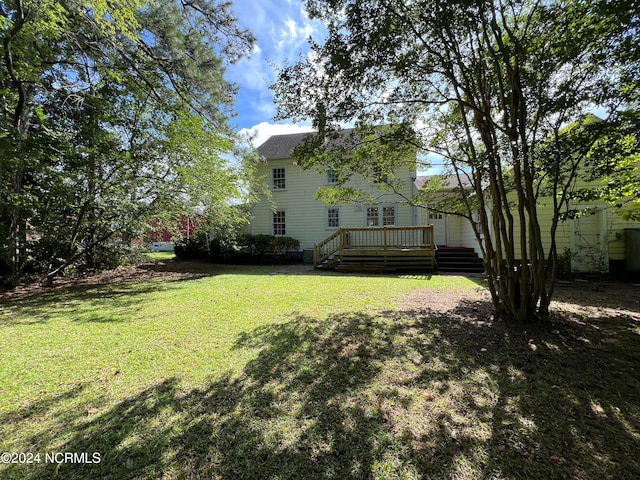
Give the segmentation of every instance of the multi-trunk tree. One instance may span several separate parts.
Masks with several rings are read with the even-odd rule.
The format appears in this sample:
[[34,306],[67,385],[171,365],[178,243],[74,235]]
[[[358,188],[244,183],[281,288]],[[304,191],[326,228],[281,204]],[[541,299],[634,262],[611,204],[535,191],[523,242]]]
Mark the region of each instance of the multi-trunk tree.
[[224,67],[249,51],[254,40],[250,33],[238,28],[227,2],[156,0],[103,1],[12,0],[0,2],[0,150],[0,282],[13,283],[26,273],[36,271],[52,276],[73,262],[96,267],[98,252],[115,242],[140,236],[148,219],[175,218],[198,207],[219,218],[236,215],[232,200],[246,192],[242,161],[229,162],[237,153],[234,135],[227,123],[236,90],[224,78]]
[[[483,252],[489,289],[498,312],[516,321],[527,322],[548,317],[557,257],[555,233],[571,200],[570,189],[584,169],[594,167],[584,160],[607,132],[614,132],[612,120],[632,105],[639,80],[638,34],[640,7],[637,1],[561,0],[543,2],[534,0],[407,1],[399,0],[307,0],[308,15],[325,21],[329,33],[322,44],[312,42],[312,52],[303,60],[282,70],[275,88],[280,118],[312,119],[320,134],[297,152],[307,165],[324,161],[327,149],[336,149],[336,141],[323,141],[342,125],[403,125],[392,135],[358,135],[354,145],[356,149],[376,141],[388,146],[391,141],[399,147],[413,146],[423,158],[433,153],[447,165],[444,172],[457,180],[456,196],[442,209],[470,218]],[[369,148],[370,155],[352,155],[348,168],[366,175],[374,161],[388,170],[389,175],[406,156],[376,156],[376,149]],[[554,211],[549,241],[545,241],[538,216],[541,194],[551,197]],[[596,126],[585,114],[594,110],[602,111],[606,121]],[[568,138],[567,127],[581,132]]]

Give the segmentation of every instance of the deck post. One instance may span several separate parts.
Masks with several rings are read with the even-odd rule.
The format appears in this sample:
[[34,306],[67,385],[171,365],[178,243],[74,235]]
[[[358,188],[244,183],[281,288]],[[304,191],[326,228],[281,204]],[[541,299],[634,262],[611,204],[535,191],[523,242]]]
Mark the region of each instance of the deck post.
[[386,252],[387,249],[387,228],[385,227],[383,227],[383,243],[384,247],[383,247]]

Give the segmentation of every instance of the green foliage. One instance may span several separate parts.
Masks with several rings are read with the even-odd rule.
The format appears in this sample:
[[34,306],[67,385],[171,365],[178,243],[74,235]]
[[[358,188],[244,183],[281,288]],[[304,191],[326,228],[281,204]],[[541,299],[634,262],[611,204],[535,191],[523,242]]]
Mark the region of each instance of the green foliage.
[[174,243],[174,250],[176,257],[182,260],[205,259],[213,258],[217,260],[228,259],[233,260],[236,254],[247,254],[258,259],[264,259],[264,257],[283,257],[289,252],[300,250],[300,242],[292,237],[267,235],[263,234],[249,234],[237,235],[232,231],[211,235],[210,231],[203,230],[198,233],[187,238],[180,239]]
[[[411,152],[421,160],[435,154],[447,164],[443,173],[454,183],[443,192],[425,191],[412,200],[416,205],[435,204],[438,210],[468,217],[481,249],[496,311],[523,323],[547,317],[553,288],[547,281],[557,259],[555,237],[561,216],[575,198],[570,195],[584,166],[606,169],[607,186],[620,180],[630,188],[602,188],[600,194],[635,196],[638,176],[635,169],[638,128],[615,130],[616,112],[638,103],[640,61],[637,33],[640,24],[639,1],[557,0],[546,2],[524,2],[516,0],[484,0],[473,2],[407,2],[400,0],[307,0],[309,16],[326,22],[328,34],[324,43],[312,43],[313,52],[303,60],[283,68],[274,89],[279,118],[312,119],[320,134],[310,138],[300,155],[301,165],[339,165],[341,155],[347,171],[355,171],[370,178],[379,173],[389,176],[388,188],[394,189],[393,169]],[[540,197],[548,195],[553,211],[551,228],[543,234],[537,211]],[[337,141],[339,126],[353,121],[357,126],[352,142]],[[601,126],[585,115],[595,106],[609,113]],[[372,125],[400,125],[398,131],[380,135]],[[335,203],[339,195],[322,195]],[[354,191],[345,191],[346,198],[354,198]],[[542,242],[548,231],[552,241]],[[379,141],[369,143],[369,134]]]
[[379,187],[383,191],[401,191],[405,186],[405,180],[397,177],[396,172],[401,168],[405,168],[409,171],[416,171],[416,161],[415,134],[407,124],[398,123],[393,125],[375,126],[362,124],[350,130],[322,130],[314,135],[309,135],[294,149],[293,156],[302,168],[315,168],[319,173],[326,174],[328,167],[337,174],[337,180],[328,188],[319,189],[316,193],[317,198],[329,204],[335,204],[343,202],[354,203],[373,203],[372,195],[346,185],[356,174],[362,176]]
[[558,255],[557,264],[556,276],[560,279],[567,279],[572,277],[571,260],[574,255],[569,248],[565,248],[563,252]]
[[209,245],[209,236],[205,231],[201,231],[196,234],[179,240],[174,243],[174,253],[177,258],[183,260],[204,259],[209,258],[211,253]]
[[62,452],[100,452],[101,463],[1,463],[0,477],[21,480],[123,478],[252,478],[302,480],[318,478],[387,480],[523,478],[569,480],[579,478],[614,480],[640,477],[635,426],[640,422],[639,349],[640,317],[636,287],[582,283],[558,292],[558,313],[551,328],[523,328],[492,321],[486,295],[472,279],[454,276],[273,275],[275,267],[245,267],[196,264],[187,272],[162,272],[153,280],[84,284],[37,293],[13,294],[0,299],[0,342],[3,347],[0,374],[0,448],[9,452]]
[[614,118],[609,121],[603,129],[603,134],[598,137],[586,155],[586,160],[588,167],[585,173],[585,180],[592,182],[598,182],[596,186],[578,189],[574,194],[574,198],[588,200],[603,200],[617,207],[616,211],[623,219],[640,221],[640,109],[636,108],[618,112]]
[[263,234],[247,234],[240,236],[237,240],[237,251],[247,253],[253,256],[261,257],[266,256],[277,255],[281,256],[291,251],[295,251],[299,249],[300,244],[299,240],[285,236],[275,236]]
[[[51,277],[76,264],[91,268],[103,265],[101,249],[110,244],[125,244],[143,235],[151,220],[159,227],[175,224],[178,218],[200,210],[219,225],[243,222],[244,210],[231,207],[252,198],[251,152],[239,142],[227,124],[235,89],[224,78],[224,67],[251,49],[252,35],[238,28],[226,2],[156,0],[67,2],[16,0],[0,4],[1,19],[0,105],[4,108],[0,124],[0,259],[3,274],[13,283],[29,270]],[[51,261],[30,259],[31,251],[47,252]]]

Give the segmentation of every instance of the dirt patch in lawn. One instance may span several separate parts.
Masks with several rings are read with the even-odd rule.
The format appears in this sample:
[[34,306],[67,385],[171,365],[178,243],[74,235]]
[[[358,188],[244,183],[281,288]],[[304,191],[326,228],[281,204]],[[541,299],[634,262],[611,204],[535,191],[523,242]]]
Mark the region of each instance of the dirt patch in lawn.
[[607,283],[594,283],[572,282],[562,284],[555,292],[549,321],[544,323],[515,324],[504,321],[496,317],[489,292],[485,288],[469,289],[444,289],[440,290],[422,289],[409,296],[401,310],[415,316],[449,324],[454,323],[468,327],[452,330],[451,337],[462,344],[474,345],[480,347],[509,339],[509,343],[535,352],[540,346],[556,351],[567,349],[578,351],[584,349],[587,344],[594,348],[586,350],[584,355],[600,355],[599,348],[621,336],[623,332],[634,332],[640,335],[640,288],[634,285],[615,282]]
[[[102,285],[137,282],[159,279],[173,280],[195,278],[218,274],[222,269],[226,272],[248,268],[244,265],[216,264],[204,261],[171,259],[160,261],[148,261],[133,265],[121,266],[112,270],[96,271],[60,277],[56,277],[51,285],[37,282],[21,285],[10,291],[0,291],[0,299],[16,298],[75,287],[81,287],[91,285]],[[296,263],[287,265],[273,265],[273,275],[313,275],[323,274],[327,272],[313,269],[313,265]]]
[[119,283],[144,281],[163,278],[170,279],[188,278],[200,276],[206,271],[211,269],[211,264],[203,264],[202,262],[169,260],[165,261],[145,262],[134,265],[121,266],[112,270],[106,270],[62,277],[56,277],[51,285],[37,282],[19,286],[12,290],[0,293],[0,299],[7,298],[15,298],[79,286],[96,285],[103,285]]
[[[640,320],[640,287],[635,285],[616,282],[599,283],[583,282],[567,282],[559,285],[556,289],[551,306],[553,320],[558,320],[557,315],[571,314],[578,317],[601,318],[607,318],[624,316]],[[440,290],[424,289],[415,292],[408,298],[403,310],[428,310],[433,312],[453,314],[461,318],[477,320],[493,320],[493,310],[489,292],[483,288],[471,289],[444,289]]]

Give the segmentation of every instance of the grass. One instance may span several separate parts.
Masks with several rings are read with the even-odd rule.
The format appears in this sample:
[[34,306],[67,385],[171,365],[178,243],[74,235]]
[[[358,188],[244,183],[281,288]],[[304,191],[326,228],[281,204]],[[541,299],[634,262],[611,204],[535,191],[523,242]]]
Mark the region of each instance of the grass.
[[175,254],[172,252],[148,252],[143,254],[143,258],[144,257],[149,260],[156,261],[170,260],[174,258],[175,258]]
[[[527,330],[495,323],[475,281],[461,277],[272,275],[273,267],[200,266],[193,274],[146,281],[76,286],[0,302],[0,452],[98,452],[101,463],[87,464],[68,463],[0,464],[0,478],[273,478],[462,478],[640,478],[640,360],[640,316],[635,308],[600,308],[595,294],[574,301],[550,328]],[[445,296],[452,304],[450,309],[435,308]]]

